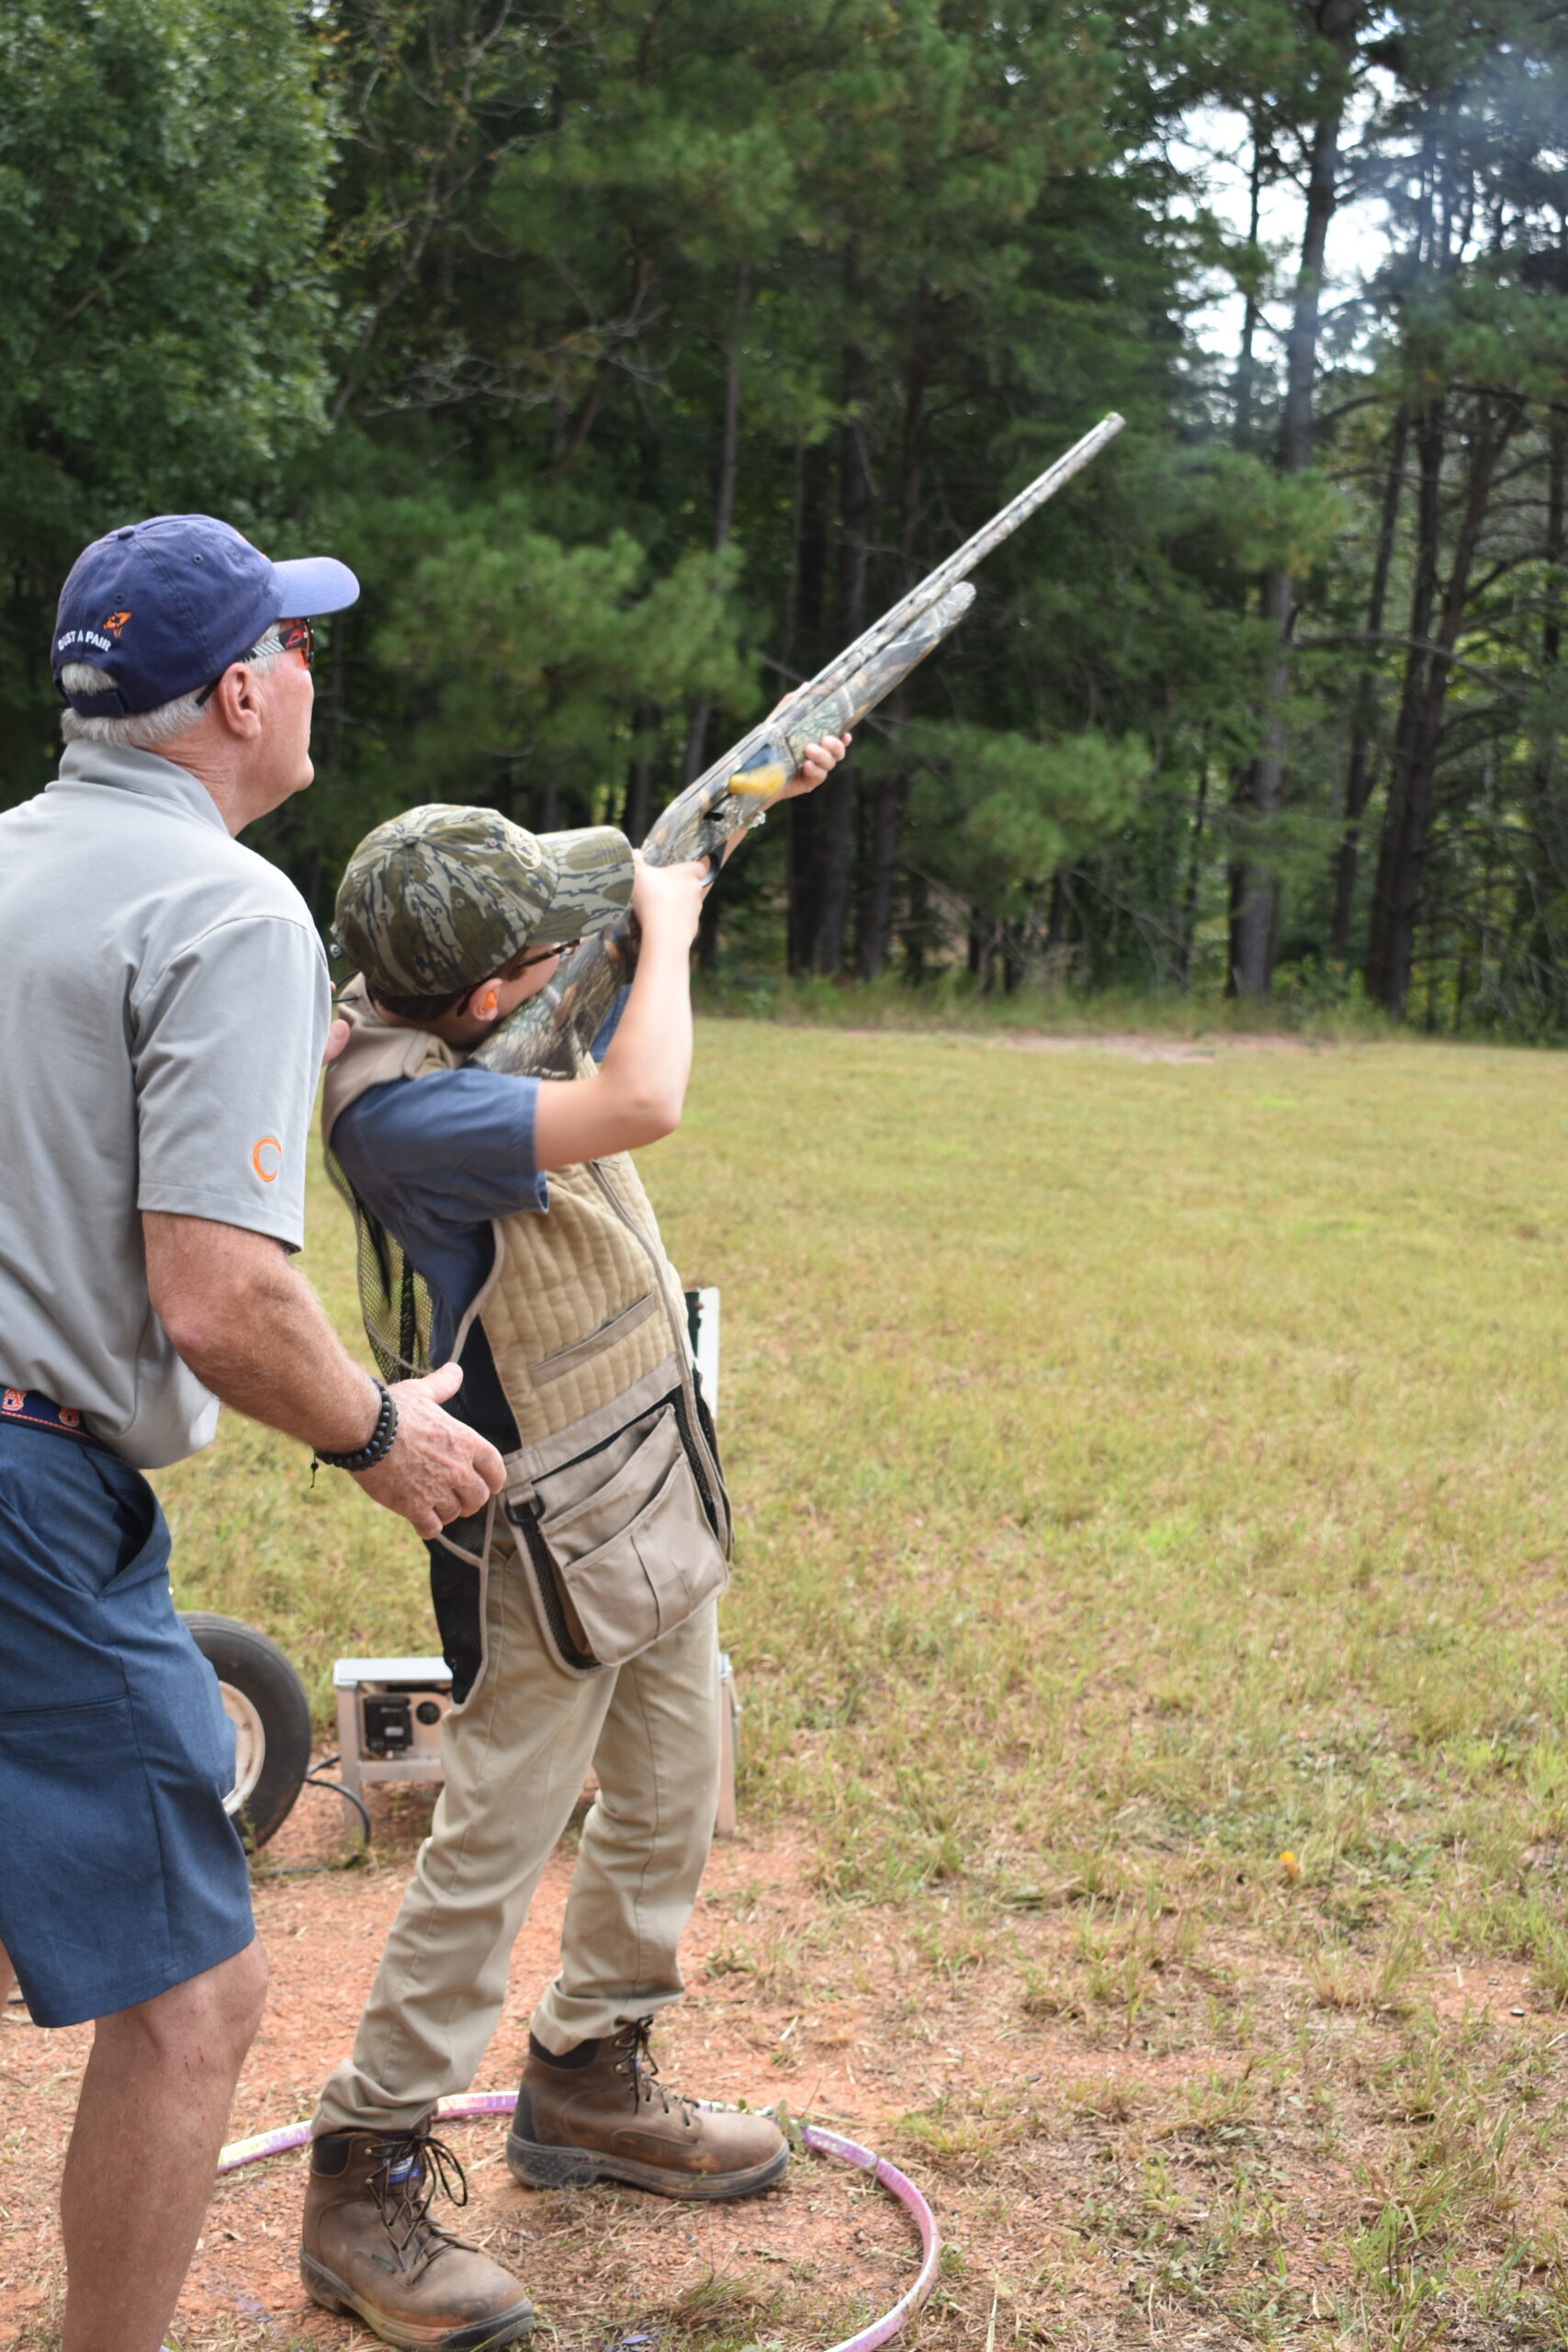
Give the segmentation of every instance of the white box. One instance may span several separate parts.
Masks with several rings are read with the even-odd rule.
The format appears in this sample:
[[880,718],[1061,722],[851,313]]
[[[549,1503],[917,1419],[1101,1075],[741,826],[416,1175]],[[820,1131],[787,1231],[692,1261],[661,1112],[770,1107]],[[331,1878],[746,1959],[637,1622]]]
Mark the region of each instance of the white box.
[[[445,1778],[440,1747],[442,1720],[451,1706],[451,1674],[442,1657],[417,1657],[401,1658],[339,1658],[333,1668],[342,1788],[360,1801],[367,1783],[439,1783]],[[728,1653],[720,1652],[718,1686],[720,1774],[714,1833],[721,1838],[737,1835],[736,1772],[740,1710]]]

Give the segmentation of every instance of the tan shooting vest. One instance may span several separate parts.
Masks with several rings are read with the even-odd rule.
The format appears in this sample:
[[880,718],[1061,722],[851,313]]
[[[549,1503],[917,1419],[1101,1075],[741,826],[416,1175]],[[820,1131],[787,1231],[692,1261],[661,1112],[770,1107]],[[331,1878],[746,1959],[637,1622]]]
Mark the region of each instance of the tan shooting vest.
[[[451,1351],[458,1357],[476,1319],[481,1321],[505,1400],[516,1422],[520,1444],[507,1455],[503,1509],[517,1530],[543,1479],[564,1490],[550,1476],[598,1449],[673,1394],[684,1444],[726,1557],[733,1542],[730,1512],[706,1411],[697,1402],[682,1284],[664,1250],[652,1208],[628,1155],[548,1171],[548,1209],[492,1219],[494,1254],[489,1276],[463,1317]],[[321,1131],[329,1150],[334,1124],[349,1105],[374,1086],[461,1066],[462,1057],[433,1035],[382,1021],[356,978],[337,1007],[350,1024],[350,1041],[325,1075]]]
[[[495,1252],[490,1275],[464,1317],[453,1347],[457,1355],[476,1317],[482,1319],[502,1386],[519,1430],[523,1455],[551,1461],[562,1459],[557,1441],[668,1368],[672,1389],[691,1365],[683,1292],[663,1247],[654,1213],[629,1155],[549,1171],[547,1212],[525,1211],[491,1221]],[[336,1008],[350,1023],[350,1041],[326,1074],[321,1126],[329,1149],[334,1122],[350,1104],[376,1085],[460,1067],[463,1057],[427,1032],[393,1026],[380,1019],[356,979]]]

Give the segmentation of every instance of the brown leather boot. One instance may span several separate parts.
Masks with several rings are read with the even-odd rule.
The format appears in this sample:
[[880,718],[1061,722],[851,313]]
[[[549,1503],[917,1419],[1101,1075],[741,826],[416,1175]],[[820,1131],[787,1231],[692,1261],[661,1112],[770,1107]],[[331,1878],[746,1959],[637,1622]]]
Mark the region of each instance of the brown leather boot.
[[613,2037],[581,2044],[564,2058],[554,2058],[533,2036],[505,2152],[509,2166],[517,2182],[529,2187],[581,2186],[607,2177],[674,2197],[720,2199],[745,2196],[777,2180],[787,2164],[788,2147],[778,2127],[760,2114],[715,2107],[669,2091],[660,2083],[648,2046],[652,2018],[645,2016]]
[[437,2186],[457,2202],[467,2203],[466,2181],[454,2153],[423,2129],[402,2135],[334,2132],[313,2140],[299,2264],[303,2284],[313,2301],[333,2312],[354,2312],[383,2340],[405,2352],[487,2352],[525,2342],[533,2329],[535,2313],[516,2278],[429,2218],[428,2209]]

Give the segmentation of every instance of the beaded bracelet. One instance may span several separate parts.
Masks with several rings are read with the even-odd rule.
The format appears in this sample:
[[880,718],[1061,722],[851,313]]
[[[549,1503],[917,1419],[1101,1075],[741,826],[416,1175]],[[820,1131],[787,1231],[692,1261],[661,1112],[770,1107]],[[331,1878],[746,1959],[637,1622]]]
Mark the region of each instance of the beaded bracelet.
[[377,1422],[368,1441],[358,1449],[346,1453],[336,1453],[317,1447],[312,1450],[312,1473],[319,1464],[355,1473],[364,1472],[378,1464],[388,1454],[395,1439],[399,1419],[397,1404],[385,1384],[376,1379],[375,1384],[381,1400]]

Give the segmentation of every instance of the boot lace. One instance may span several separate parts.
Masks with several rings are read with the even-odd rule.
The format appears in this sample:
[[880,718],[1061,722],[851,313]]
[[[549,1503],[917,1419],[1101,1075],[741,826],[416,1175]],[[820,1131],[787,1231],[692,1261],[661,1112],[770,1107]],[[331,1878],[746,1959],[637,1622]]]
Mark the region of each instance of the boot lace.
[[464,2242],[428,2215],[437,2187],[451,2202],[461,2207],[468,2202],[467,2178],[456,2153],[436,2138],[417,2132],[387,2137],[382,2143],[370,2180],[389,2237],[400,2259],[415,2276],[446,2246],[460,2246]]
[[632,2087],[635,2107],[657,2104],[664,2114],[676,2116],[687,2130],[696,2129],[698,2102],[670,2088],[659,2079],[659,2067],[649,2047],[654,2017],[650,2014],[627,2021],[623,2036],[624,2049],[616,2063],[616,2071],[628,2077]]

